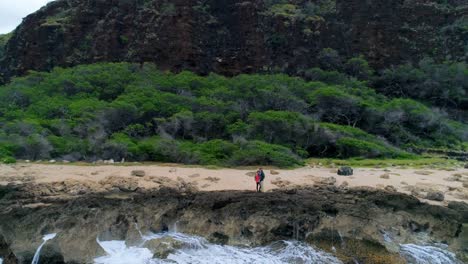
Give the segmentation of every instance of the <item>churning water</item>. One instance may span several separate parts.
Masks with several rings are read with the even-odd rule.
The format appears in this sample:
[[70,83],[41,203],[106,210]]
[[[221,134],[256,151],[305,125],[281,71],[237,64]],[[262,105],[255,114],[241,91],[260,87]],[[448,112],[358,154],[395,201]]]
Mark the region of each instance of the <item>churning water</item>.
[[[165,263],[194,264],[242,264],[246,263],[263,264],[280,264],[284,263],[303,264],[307,263],[326,264],[342,264],[342,262],[334,256],[299,241],[280,241],[264,247],[240,247],[211,244],[205,238],[174,232],[168,232],[156,234],[142,234],[138,228],[142,241],[139,246],[127,246],[126,241],[101,241],[97,238],[97,243],[104,249],[106,255],[94,259],[94,263],[99,264],[161,264]],[[462,264],[456,258],[455,254],[448,251],[446,245],[428,245],[402,244],[400,248],[400,254],[411,264]],[[153,253],[150,249],[145,247],[145,243],[152,240],[159,240],[160,244],[172,245],[172,249],[165,259],[155,258]],[[43,236],[43,241],[34,254],[32,264],[38,264],[41,250],[48,241],[56,237],[56,233]],[[4,259],[0,258],[0,264]]]
[[46,235],[43,237],[43,241],[36,251],[33,258],[32,263],[33,264],[38,264],[39,262],[40,252],[42,248],[47,242],[48,241],[56,237],[57,234],[55,232],[54,234],[50,234]]
[[[332,255],[328,253],[318,250],[304,243],[296,241],[280,241],[264,247],[239,247],[218,245],[210,243],[205,238],[174,232],[169,232],[165,233],[144,235],[140,233],[143,241],[139,246],[130,247],[126,245],[125,241],[97,241],[107,255],[93,259],[96,264],[147,264],[176,263],[183,264],[187,263],[200,264],[238,264],[242,263],[269,264],[291,263],[296,264],[314,263],[321,264],[337,264],[342,262]],[[401,254],[410,264],[460,264],[454,254],[443,248],[443,245],[431,246],[425,246],[410,244],[405,244],[400,246]],[[149,249],[144,247],[144,243],[154,239],[167,239],[162,243],[170,243],[166,241],[177,241],[177,247],[170,253],[166,259],[153,258],[153,254]]]
[[165,263],[222,264],[228,263],[231,264],[246,263],[269,264],[292,263],[301,264],[306,263],[329,264],[338,264],[342,262],[332,255],[314,248],[303,243],[295,241],[281,241],[265,247],[256,247],[252,248],[216,245],[210,243],[204,238],[177,233],[166,233],[143,236],[147,241],[153,239],[170,238],[180,242],[181,247],[177,249],[168,255],[167,259],[160,259],[154,258],[150,250],[142,246],[136,247],[127,247],[124,241],[98,241],[99,245],[104,249],[107,254],[106,256],[96,258],[94,261],[99,264],[118,264],[122,263],[133,264],[140,264],[144,263],[151,264]]
[[411,264],[458,264],[462,262],[458,261],[454,253],[450,252],[447,250],[439,247],[431,246],[423,246],[412,244],[405,244],[400,246],[400,251],[402,256]]

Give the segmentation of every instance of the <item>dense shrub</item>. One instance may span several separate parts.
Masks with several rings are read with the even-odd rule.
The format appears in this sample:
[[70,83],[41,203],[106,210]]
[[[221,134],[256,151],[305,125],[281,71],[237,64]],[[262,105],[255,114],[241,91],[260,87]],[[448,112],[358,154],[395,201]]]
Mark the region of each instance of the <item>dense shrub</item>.
[[337,70],[341,70],[343,66],[342,63],[342,59],[337,51],[333,49],[329,48],[324,48],[326,49],[321,50],[318,55],[317,58],[321,69],[330,71]]
[[[110,63],[78,66],[70,69],[55,69],[49,73],[33,72],[0,88],[0,158],[43,159],[91,160],[102,159],[172,162],[192,164],[241,165],[268,164],[282,166],[293,166],[301,164],[301,159],[315,156],[336,157],[408,157],[406,150],[429,147],[467,150],[467,125],[449,119],[445,114],[417,101],[397,98],[390,99],[376,92],[359,79],[367,79],[371,71],[360,57],[342,65],[349,75],[317,69],[304,73],[311,81],[282,74],[268,75],[244,75],[228,78],[213,74],[203,77],[185,71],[177,74],[159,72],[153,64],[137,65],[122,63]],[[332,51],[327,58],[333,60]]]
[[468,110],[468,68],[466,62],[456,62],[436,63],[430,59],[424,59],[418,65],[407,64],[385,70],[375,81],[374,85],[379,92],[392,97],[400,97],[411,98],[429,102],[437,106]]
[[7,158],[3,158],[2,161],[4,164],[12,164],[16,163],[16,159],[12,157],[5,157]]
[[303,163],[300,158],[289,149],[285,147],[277,145],[268,144],[264,142],[260,141],[252,141],[241,145],[239,149],[233,153],[230,163],[237,166],[242,165],[258,165],[256,164],[274,165],[282,167],[287,167],[295,165],[302,165]]
[[362,57],[357,57],[349,59],[346,63],[345,62],[344,69],[345,73],[356,78],[360,80],[366,80],[370,79],[373,75],[374,73],[368,62]]
[[351,138],[347,137],[343,137],[338,139],[336,143],[337,147],[338,157],[360,157],[373,158],[385,156],[386,157],[398,157],[398,152],[392,150],[381,145],[371,142],[359,139]]

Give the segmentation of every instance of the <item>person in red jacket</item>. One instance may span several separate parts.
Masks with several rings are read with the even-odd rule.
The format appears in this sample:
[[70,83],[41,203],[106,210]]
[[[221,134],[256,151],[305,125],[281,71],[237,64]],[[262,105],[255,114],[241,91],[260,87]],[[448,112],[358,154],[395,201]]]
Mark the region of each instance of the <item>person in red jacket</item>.
[[261,190],[261,175],[260,171],[256,171],[258,172],[255,174],[256,190],[258,192],[262,191]]

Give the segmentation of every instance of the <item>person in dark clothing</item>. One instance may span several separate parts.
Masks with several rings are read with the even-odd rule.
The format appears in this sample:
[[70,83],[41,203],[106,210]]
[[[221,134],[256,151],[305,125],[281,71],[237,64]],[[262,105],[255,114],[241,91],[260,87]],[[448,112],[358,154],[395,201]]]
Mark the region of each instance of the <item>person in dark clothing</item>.
[[265,174],[262,169],[263,168],[259,168],[258,172],[257,173],[259,174],[260,178],[260,188],[259,192],[262,192],[264,189],[263,181],[265,180]]

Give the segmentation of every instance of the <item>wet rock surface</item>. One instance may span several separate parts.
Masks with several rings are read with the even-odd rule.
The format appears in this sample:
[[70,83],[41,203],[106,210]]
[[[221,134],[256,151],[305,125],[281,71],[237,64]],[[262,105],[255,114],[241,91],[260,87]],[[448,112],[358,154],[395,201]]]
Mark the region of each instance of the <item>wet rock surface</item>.
[[[402,194],[368,188],[346,189],[326,185],[312,188],[279,189],[271,192],[263,193],[232,191],[211,192],[181,191],[190,188],[181,184],[175,185],[180,189],[165,187],[156,190],[141,190],[137,192],[108,192],[105,188],[98,192],[72,196],[66,192],[72,190],[62,183],[42,185],[42,190],[29,184],[4,187],[0,187],[0,243],[0,254],[11,257],[11,263],[26,263],[30,261],[44,234],[58,233],[57,237],[44,247],[44,257],[55,263],[83,263],[105,254],[95,240],[126,240],[129,245],[138,245],[141,241],[138,225],[142,233],[168,231],[175,223],[180,232],[202,236],[218,244],[241,245],[249,244],[253,246],[263,245],[280,240],[300,240],[323,245],[323,250],[330,250],[329,243],[334,241],[334,235],[338,234],[351,246],[340,253],[343,260],[357,257],[361,263],[371,263],[374,258],[364,254],[371,248],[375,249],[372,254],[387,256],[387,261],[399,258],[394,249],[403,243],[416,243],[419,236],[426,236],[433,242],[442,242],[448,244],[451,250],[460,254],[467,254],[462,249],[467,248],[463,226],[466,221],[466,203],[451,203],[448,208],[421,203],[417,198]],[[153,251],[156,256],[165,256],[178,245],[170,242],[168,247]],[[152,246],[156,247],[163,241],[152,241]],[[384,237],[392,237],[390,243]]]

